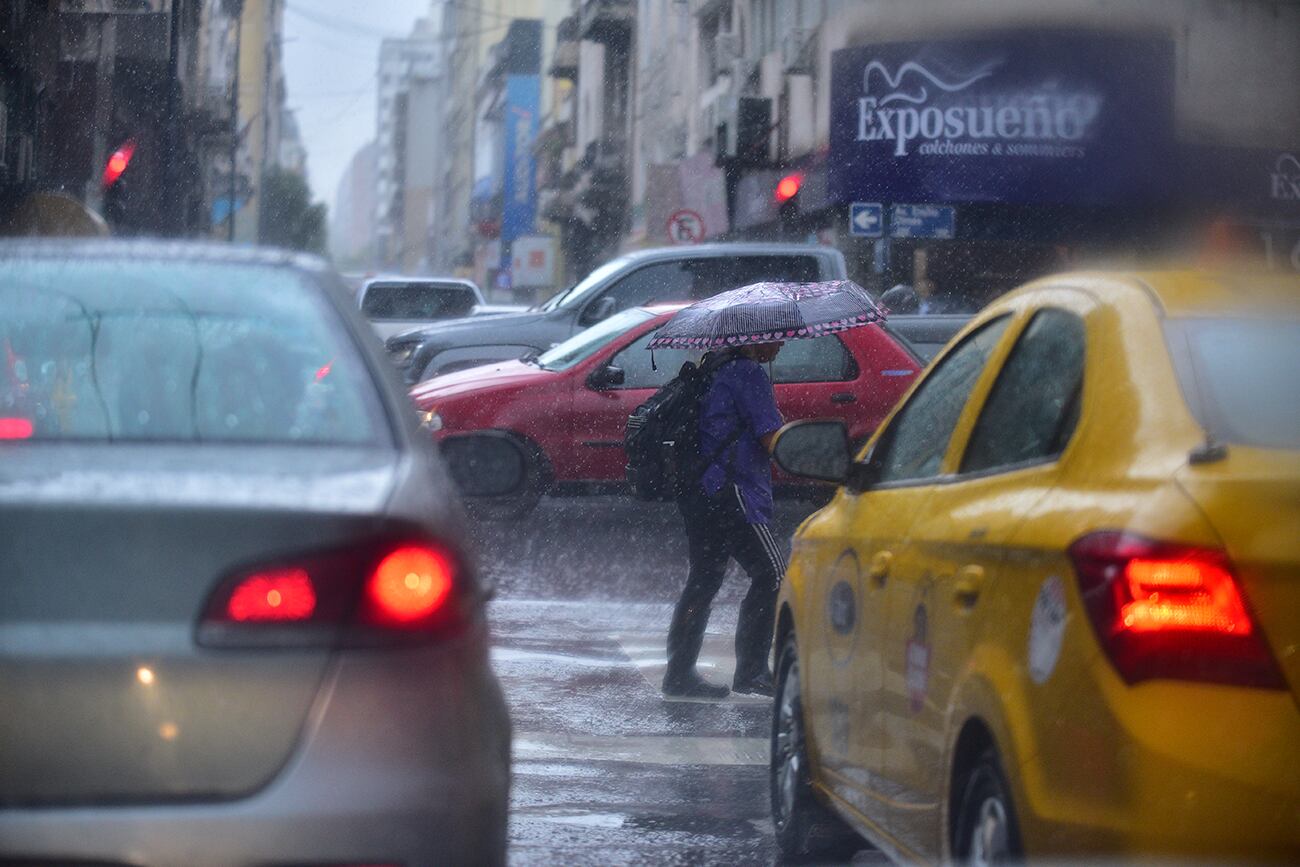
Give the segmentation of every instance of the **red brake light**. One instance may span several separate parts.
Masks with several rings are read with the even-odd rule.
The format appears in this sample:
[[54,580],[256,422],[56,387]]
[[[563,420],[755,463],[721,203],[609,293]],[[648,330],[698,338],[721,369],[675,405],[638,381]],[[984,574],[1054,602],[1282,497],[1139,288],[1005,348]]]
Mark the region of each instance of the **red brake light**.
[[368,579],[366,586],[366,621],[394,625],[408,625],[427,620],[441,608],[451,591],[454,568],[450,558],[442,552],[426,546],[406,546],[394,550],[380,561]]
[[1133,559],[1127,563],[1124,573],[1131,601],[1124,604],[1120,614],[1125,628],[1138,632],[1175,629],[1249,635],[1253,627],[1231,573],[1221,565],[1210,560],[1190,557],[1182,560]]
[[465,595],[457,592],[463,579],[459,560],[450,549],[409,536],[374,540],[342,549],[306,556],[238,572],[220,583],[208,602],[198,628],[198,643],[211,646],[372,646],[434,639],[457,629],[463,623],[464,605],[455,603]]
[[1230,561],[1222,551],[1155,541],[1116,531],[1105,531],[1081,537],[1069,549],[1089,616],[1102,646],[1121,675],[1130,683],[1157,678],[1174,678],[1273,688],[1286,688],[1280,672],[1251,615]]
[[27,439],[32,437],[34,432],[34,424],[27,418],[8,418],[0,417],[0,440],[8,440]]
[[280,622],[304,621],[310,619],[316,607],[316,593],[308,573],[300,567],[256,573],[242,580],[231,592],[227,608],[230,619],[239,622],[275,621]]

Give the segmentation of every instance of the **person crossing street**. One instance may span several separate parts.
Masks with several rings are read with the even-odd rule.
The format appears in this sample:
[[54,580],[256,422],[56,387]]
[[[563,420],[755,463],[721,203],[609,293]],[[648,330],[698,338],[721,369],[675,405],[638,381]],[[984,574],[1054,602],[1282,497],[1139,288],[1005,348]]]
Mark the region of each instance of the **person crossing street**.
[[785,559],[771,531],[773,503],[770,455],[776,433],[783,424],[770,379],[762,366],[775,359],[783,343],[771,342],[736,349],[718,365],[701,407],[699,426],[700,453],[709,458],[701,479],[689,483],[677,498],[688,541],[689,565],[688,579],[675,607],[667,639],[668,664],[661,688],[667,696],[716,699],[728,695],[728,687],[706,681],[695,671],[713,600],[722,584],[728,559],[733,557],[746,572],[751,583],[741,606],[735,639],[736,664],[732,687],[737,692],[772,696],[773,686],[768,661],[773,629],[775,598],[785,571]]

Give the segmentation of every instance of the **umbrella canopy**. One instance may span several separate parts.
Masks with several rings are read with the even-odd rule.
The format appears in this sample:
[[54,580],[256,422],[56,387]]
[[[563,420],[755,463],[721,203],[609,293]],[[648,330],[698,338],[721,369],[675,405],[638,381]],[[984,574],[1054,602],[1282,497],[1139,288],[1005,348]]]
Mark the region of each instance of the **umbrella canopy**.
[[884,314],[865,289],[850,280],[810,283],[758,283],[721,293],[684,308],[657,331],[647,348],[704,349],[819,337],[884,319]]

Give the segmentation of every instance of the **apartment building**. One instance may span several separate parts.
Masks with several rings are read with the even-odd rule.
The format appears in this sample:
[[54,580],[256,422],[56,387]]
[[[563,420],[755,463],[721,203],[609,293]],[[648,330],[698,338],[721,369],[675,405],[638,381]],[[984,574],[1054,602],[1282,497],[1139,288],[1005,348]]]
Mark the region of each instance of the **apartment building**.
[[417,21],[409,37],[383,40],[380,50],[378,76],[375,230],[376,261],[383,268],[411,271],[428,268],[435,164],[441,140],[442,112],[442,44],[434,21],[426,17]]

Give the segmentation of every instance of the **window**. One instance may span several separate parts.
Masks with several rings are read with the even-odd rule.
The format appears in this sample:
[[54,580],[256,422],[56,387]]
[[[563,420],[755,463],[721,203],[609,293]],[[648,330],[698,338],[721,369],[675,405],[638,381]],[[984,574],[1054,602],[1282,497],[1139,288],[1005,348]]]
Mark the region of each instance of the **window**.
[[814,256],[729,256],[697,259],[683,264],[695,274],[695,287],[691,297],[697,299],[709,297],[721,292],[758,282],[814,282],[820,279],[819,261]]
[[1179,380],[1194,417],[1219,442],[1271,448],[1300,449],[1300,378],[1294,374],[1300,370],[1300,322],[1293,320],[1202,319],[1175,319],[1166,323],[1166,334],[1172,348]]
[[634,309],[610,317],[556,345],[537,357],[537,363],[546,370],[560,371],[569,369],[592,355],[638,325],[652,318],[654,314]]
[[818,260],[810,256],[728,256],[724,257],[705,257],[657,263],[637,269],[614,283],[602,297],[613,297],[617,303],[616,310],[655,303],[665,303],[703,299],[727,290],[762,281],[789,282],[812,282],[819,279]]
[[647,347],[655,332],[651,331],[623,349],[611,359],[610,364],[625,371],[623,389],[656,389],[662,387],[679,372],[683,363],[689,360],[698,361],[700,353],[687,350],[671,349],[659,349],[654,352],[652,369],[652,354]]
[[689,300],[693,297],[694,275],[686,268],[687,262],[664,262],[640,268],[616,281],[601,297],[613,298],[616,302],[615,310],[621,310],[654,302],[667,302]]
[[1046,309],[1036,314],[1012,350],[993,387],[972,433],[960,471],[973,473],[1053,458],[1065,448],[1077,422],[1082,389],[1086,340],[1084,323],[1078,316],[1060,309]]
[[321,298],[323,292],[282,268],[190,262],[105,260],[86,257],[85,261],[17,260],[0,265],[0,416],[28,420],[35,440],[73,440],[374,444],[384,427],[373,380],[349,338]]
[[843,382],[857,378],[857,369],[851,355],[837,336],[830,335],[821,338],[787,341],[772,366],[773,381],[778,384],[790,383]]
[[477,301],[473,290],[466,286],[454,283],[444,284],[418,282],[414,283],[372,283],[366,289],[362,305],[363,315],[372,320],[418,320],[448,318],[469,315]]
[[930,478],[938,473],[953,430],[972,390],[992,351],[1009,323],[1009,317],[1004,316],[987,324],[963,340],[961,344],[943,358],[911,397],[890,426],[872,458],[880,467],[879,482],[885,482]]

